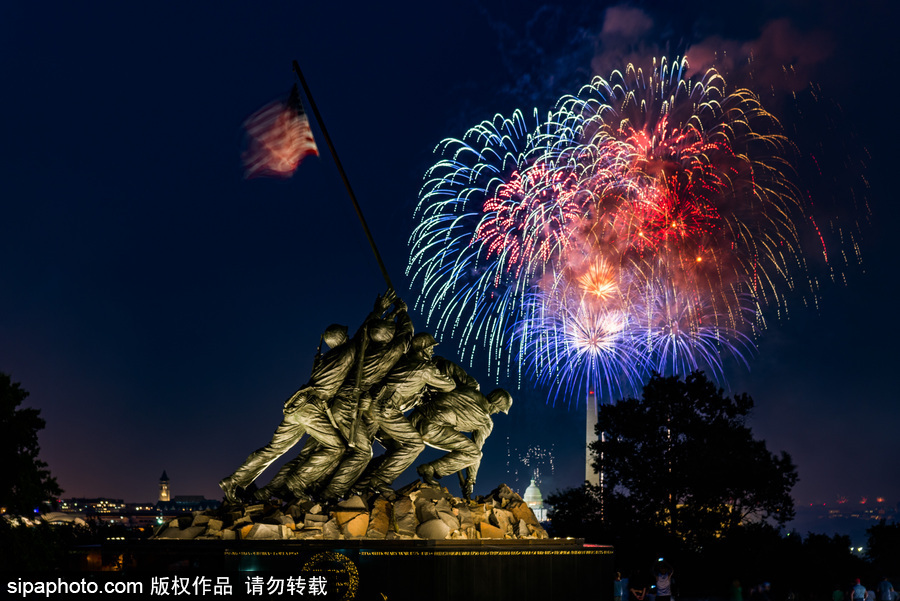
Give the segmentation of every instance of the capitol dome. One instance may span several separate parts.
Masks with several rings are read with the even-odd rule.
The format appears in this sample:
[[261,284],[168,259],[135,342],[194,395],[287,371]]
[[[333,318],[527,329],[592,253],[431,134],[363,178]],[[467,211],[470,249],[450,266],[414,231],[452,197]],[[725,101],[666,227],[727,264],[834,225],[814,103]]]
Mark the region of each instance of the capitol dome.
[[543,501],[541,492],[534,479],[532,479],[529,486],[526,489],[524,495],[524,500],[530,507],[534,508],[543,506]]
[[547,510],[544,506],[543,500],[541,492],[534,479],[532,479],[530,485],[526,488],[523,499],[539,521],[545,521]]

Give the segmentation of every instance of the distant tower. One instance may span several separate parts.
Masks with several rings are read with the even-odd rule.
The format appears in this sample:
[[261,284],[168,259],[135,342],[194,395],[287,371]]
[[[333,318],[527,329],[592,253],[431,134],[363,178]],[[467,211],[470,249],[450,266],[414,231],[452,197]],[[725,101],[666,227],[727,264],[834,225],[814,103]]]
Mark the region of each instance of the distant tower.
[[598,409],[596,396],[592,390],[587,394],[586,405],[586,444],[585,467],[585,480],[595,486],[600,486],[600,474],[593,470],[590,444],[598,440],[596,429],[598,421]]
[[171,500],[169,485],[169,479],[164,469],[160,478],[159,485],[159,502],[167,502]]

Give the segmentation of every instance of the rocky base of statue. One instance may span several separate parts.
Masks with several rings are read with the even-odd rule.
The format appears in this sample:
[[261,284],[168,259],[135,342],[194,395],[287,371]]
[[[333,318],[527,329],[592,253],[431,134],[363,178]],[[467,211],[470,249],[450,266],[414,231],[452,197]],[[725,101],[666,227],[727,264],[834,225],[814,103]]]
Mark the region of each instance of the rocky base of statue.
[[417,481],[399,490],[394,500],[390,501],[379,495],[364,497],[354,496],[329,508],[312,501],[287,504],[226,505],[219,509],[196,513],[173,519],[161,527],[153,538],[157,539],[232,540],[329,540],[352,539],[377,540],[412,540],[547,539],[548,535],[532,511],[519,495],[503,484],[486,496],[468,501],[451,495],[445,487],[435,487]]

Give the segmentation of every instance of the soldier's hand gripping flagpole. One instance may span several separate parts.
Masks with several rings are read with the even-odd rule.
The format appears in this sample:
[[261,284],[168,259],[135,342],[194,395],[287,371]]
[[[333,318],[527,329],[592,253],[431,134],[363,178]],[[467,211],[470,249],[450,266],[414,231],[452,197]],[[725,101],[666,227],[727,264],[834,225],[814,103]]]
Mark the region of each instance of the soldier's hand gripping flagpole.
[[[363,229],[388,288],[388,295],[393,292],[394,288],[363,214],[335,148],[300,67],[296,59],[293,63],[293,69],[297,75],[314,116],[324,137]],[[353,418],[347,442],[349,447],[355,447],[356,435],[360,420],[359,403],[360,396],[365,392],[360,389],[367,338],[367,333],[364,326],[363,337],[357,359],[356,388],[354,392],[355,399],[355,406],[353,410]]]

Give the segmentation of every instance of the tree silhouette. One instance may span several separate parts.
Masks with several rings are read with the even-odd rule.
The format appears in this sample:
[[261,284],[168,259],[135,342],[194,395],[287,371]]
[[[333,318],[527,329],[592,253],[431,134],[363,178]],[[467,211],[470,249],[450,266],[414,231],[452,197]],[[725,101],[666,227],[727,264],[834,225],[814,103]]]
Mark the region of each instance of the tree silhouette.
[[18,383],[13,383],[9,375],[0,372],[0,507],[5,507],[10,513],[31,514],[43,503],[55,500],[62,492],[55,479],[51,476],[46,463],[39,459],[38,431],[44,428],[47,423],[40,416],[40,410],[32,408],[18,408],[29,395]]
[[782,526],[795,515],[790,491],[799,478],[788,453],[774,455],[768,451],[764,441],[755,439],[745,421],[753,406],[753,400],[746,394],[727,397],[699,371],[684,378],[655,376],[644,386],[642,400],[630,398],[599,408],[597,434],[604,433],[603,439],[591,444],[594,468],[602,473],[601,499],[606,513],[615,511],[617,515],[604,515],[604,519],[637,524],[654,524],[694,546],[714,539],[742,524],[757,521],[770,521]]
[[867,529],[868,540],[867,555],[879,575],[896,574],[896,568],[900,563],[900,524],[895,523],[889,524],[882,520],[877,524]]

